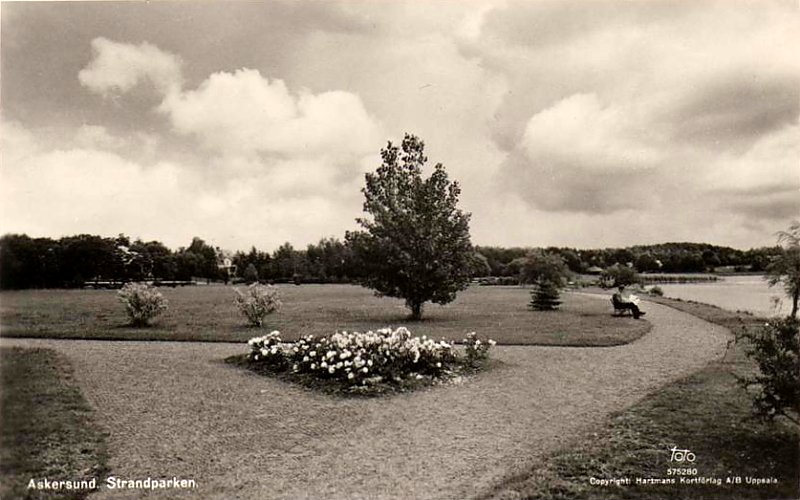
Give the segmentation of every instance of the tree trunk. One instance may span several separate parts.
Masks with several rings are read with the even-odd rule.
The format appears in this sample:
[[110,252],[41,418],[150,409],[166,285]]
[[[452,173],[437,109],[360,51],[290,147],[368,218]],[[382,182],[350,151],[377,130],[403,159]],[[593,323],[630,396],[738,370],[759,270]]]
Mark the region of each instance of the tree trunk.
[[798,289],[794,291],[792,298],[793,302],[792,309],[790,316],[795,319],[797,319],[798,307],[798,302],[800,298],[800,289]]

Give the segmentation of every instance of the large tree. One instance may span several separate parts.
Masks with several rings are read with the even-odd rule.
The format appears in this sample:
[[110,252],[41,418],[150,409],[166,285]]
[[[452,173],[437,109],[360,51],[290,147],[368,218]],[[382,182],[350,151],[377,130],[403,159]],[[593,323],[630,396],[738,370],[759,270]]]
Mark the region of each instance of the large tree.
[[786,293],[792,300],[792,309],[790,314],[791,318],[797,318],[798,306],[800,299],[800,222],[794,220],[788,231],[782,231],[778,233],[778,241],[782,247],[781,253],[771,261],[766,270],[766,278],[770,286],[782,285]]
[[457,293],[468,286],[474,251],[469,236],[469,215],[457,208],[460,191],[458,183],[450,181],[442,164],[436,164],[428,179],[423,178],[422,169],[427,161],[424,150],[424,142],[414,135],[406,134],[399,148],[390,142],[381,150],[382,164],[375,172],[366,174],[364,211],[372,217],[356,219],[365,231],[347,232],[346,239],[363,271],[362,285],[375,290],[376,295],[403,298],[410,309],[412,319],[421,319],[424,302],[445,304],[454,300]]

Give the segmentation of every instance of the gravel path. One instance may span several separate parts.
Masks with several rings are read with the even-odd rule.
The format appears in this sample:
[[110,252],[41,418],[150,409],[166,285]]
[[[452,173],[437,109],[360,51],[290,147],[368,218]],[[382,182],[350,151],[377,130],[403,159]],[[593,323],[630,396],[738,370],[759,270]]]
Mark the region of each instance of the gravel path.
[[223,365],[221,359],[247,350],[243,344],[76,341],[3,339],[3,345],[50,346],[66,354],[72,361],[79,384],[109,433],[112,475],[125,479],[173,477],[192,478],[198,483],[194,490],[124,491],[104,488],[90,497],[96,500],[137,498],[268,499],[453,499],[471,497],[578,433],[588,431],[611,412],[629,407],[654,389],[696,371],[724,353],[729,335],[725,329],[667,307],[647,302],[645,309],[654,327],[650,333],[629,345],[605,348],[497,347],[492,353],[504,366],[463,383],[384,399],[339,400]]

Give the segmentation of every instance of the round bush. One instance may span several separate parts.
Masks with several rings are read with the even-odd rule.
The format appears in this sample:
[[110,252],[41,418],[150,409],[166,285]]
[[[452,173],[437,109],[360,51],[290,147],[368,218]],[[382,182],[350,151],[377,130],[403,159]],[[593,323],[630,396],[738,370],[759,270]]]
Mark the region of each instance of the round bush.
[[151,320],[167,309],[167,301],[159,291],[151,285],[143,283],[126,283],[118,293],[120,300],[123,304],[133,326],[140,327],[147,326]]
[[268,315],[280,309],[281,303],[277,289],[271,286],[254,283],[248,287],[244,293],[237,289],[235,302],[241,313],[248,319],[249,323],[253,326],[259,327],[263,325],[264,318]]

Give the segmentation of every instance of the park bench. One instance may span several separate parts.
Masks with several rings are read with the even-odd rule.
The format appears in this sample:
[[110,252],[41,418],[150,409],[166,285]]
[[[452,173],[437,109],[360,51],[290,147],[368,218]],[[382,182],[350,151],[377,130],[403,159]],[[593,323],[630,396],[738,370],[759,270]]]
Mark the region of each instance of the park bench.
[[613,315],[616,316],[633,315],[633,311],[630,306],[630,303],[622,302],[619,299],[617,294],[614,294],[611,299],[612,304],[614,308],[614,312]]

